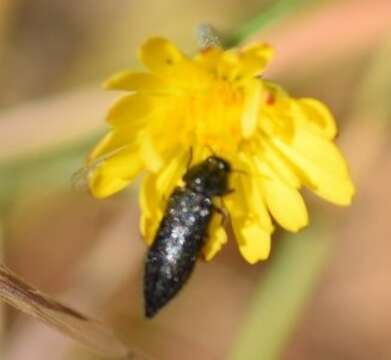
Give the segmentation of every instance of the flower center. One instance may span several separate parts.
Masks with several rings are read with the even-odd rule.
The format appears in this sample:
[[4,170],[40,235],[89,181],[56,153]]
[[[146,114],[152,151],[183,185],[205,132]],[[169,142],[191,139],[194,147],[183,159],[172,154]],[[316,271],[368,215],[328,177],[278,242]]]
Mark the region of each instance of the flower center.
[[189,96],[187,103],[187,111],[186,122],[189,126],[188,129],[192,134],[196,143],[202,145],[212,148],[215,151],[221,153],[229,153],[237,151],[238,146],[242,139],[240,122],[244,101],[244,94],[242,89],[228,82],[219,80],[213,83],[207,88]]

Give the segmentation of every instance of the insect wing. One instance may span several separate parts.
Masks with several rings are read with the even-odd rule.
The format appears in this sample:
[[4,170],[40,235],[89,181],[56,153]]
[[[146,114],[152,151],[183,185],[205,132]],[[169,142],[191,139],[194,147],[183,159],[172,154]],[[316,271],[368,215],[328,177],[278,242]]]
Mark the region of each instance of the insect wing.
[[71,183],[72,189],[76,190],[77,191],[87,191],[88,189],[88,175],[91,170],[90,166],[86,166],[81,168],[71,175]]
[[88,180],[89,174],[106,161],[116,155],[123,150],[129,147],[128,145],[125,145],[109,152],[95,159],[89,163],[85,166],[77,170],[71,177],[71,184],[73,189],[77,191],[88,191]]

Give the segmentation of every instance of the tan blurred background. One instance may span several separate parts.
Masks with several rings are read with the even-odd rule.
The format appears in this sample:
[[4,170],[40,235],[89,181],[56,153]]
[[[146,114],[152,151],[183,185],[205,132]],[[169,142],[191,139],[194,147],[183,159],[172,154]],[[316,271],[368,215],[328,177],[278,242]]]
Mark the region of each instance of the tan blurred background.
[[[182,294],[152,322],[142,318],[142,264],[146,248],[138,233],[137,183],[128,191],[105,201],[92,200],[85,191],[76,190],[71,187],[71,175],[82,166],[83,157],[104,128],[103,119],[108,105],[115,96],[100,89],[98,84],[112,72],[125,67],[137,66],[137,46],[149,35],[167,36],[189,53],[196,50],[195,27],[201,22],[210,22],[224,33],[231,33],[274,5],[277,1],[247,0],[184,1],[176,0],[83,0],[0,0],[0,256],[8,266],[33,284],[87,314],[105,320],[113,326],[124,341],[137,346],[153,359],[227,359],[236,356],[244,360],[391,359],[391,313],[388,308],[391,301],[391,231],[389,226],[391,209],[391,139],[389,134],[391,118],[391,2],[386,0],[302,1],[254,36],[272,43],[277,49],[276,59],[266,76],[280,83],[296,96],[317,96],[332,108],[340,128],[339,144],[347,157],[358,191],[352,208],[340,209],[323,203],[306,193],[315,223],[301,234],[276,236],[271,260],[250,267],[241,259],[232,240],[211,264],[200,263],[191,281]],[[99,359],[69,339],[4,305],[0,317],[0,358],[9,360],[76,359]],[[251,313],[266,321],[253,325],[253,333],[261,350],[255,354],[232,355],[241,333],[251,326]],[[278,351],[261,352],[272,344],[278,344]]]

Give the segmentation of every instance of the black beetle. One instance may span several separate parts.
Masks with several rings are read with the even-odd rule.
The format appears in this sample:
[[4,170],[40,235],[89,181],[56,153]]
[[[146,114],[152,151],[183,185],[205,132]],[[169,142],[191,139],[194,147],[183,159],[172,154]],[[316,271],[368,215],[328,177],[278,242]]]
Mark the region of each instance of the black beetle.
[[211,202],[214,197],[220,197],[229,193],[228,180],[231,169],[230,164],[225,160],[216,156],[211,156],[203,161],[189,168],[183,177],[184,186],[175,188],[168,200],[164,215],[159,226],[152,245],[149,250],[145,261],[144,286],[145,314],[148,318],[153,317],[158,311],[174,297],[187,281],[194,269],[195,263],[205,242],[209,225],[215,211],[222,211]]

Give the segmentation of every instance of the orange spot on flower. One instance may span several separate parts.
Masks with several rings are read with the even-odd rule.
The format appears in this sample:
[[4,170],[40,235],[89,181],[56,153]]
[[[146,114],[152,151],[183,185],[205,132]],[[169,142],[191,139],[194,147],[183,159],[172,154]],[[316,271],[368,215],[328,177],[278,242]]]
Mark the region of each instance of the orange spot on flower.
[[269,92],[266,97],[266,104],[269,105],[274,105],[275,101],[275,97],[274,94],[273,94]]

